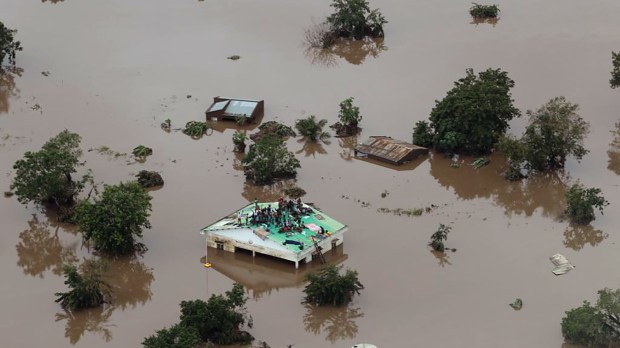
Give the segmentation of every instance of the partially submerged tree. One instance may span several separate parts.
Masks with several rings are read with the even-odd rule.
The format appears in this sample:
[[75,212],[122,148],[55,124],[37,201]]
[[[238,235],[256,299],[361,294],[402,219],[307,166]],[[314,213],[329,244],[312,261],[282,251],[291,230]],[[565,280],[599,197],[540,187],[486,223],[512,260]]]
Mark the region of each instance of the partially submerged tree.
[[323,119],[318,121],[314,115],[307,117],[307,118],[296,120],[295,127],[299,133],[301,135],[307,138],[312,141],[316,142],[318,140],[325,142],[330,136],[329,132],[323,131],[323,127],[327,124],[327,120]]
[[589,347],[617,347],[620,343],[620,289],[616,290],[606,288],[598,292],[599,297],[595,306],[592,306],[588,301],[584,301],[582,306],[566,311],[566,315],[562,320],[561,324],[562,334],[565,339],[571,343],[582,345]]
[[472,17],[481,19],[496,18],[500,11],[498,5],[485,5],[474,3],[473,2],[469,12]]
[[413,144],[418,145],[424,147],[433,147],[433,137],[431,128],[427,121],[419,121],[414,125],[413,140]]
[[347,269],[344,275],[340,275],[341,266],[328,265],[317,273],[308,273],[305,278],[308,283],[304,289],[305,297],[303,303],[306,303],[320,306],[325,305],[329,305],[340,306],[345,305],[352,301],[355,294],[360,294],[360,290],[365,289],[358,278],[358,272],[353,270]]
[[248,333],[241,330],[242,326],[246,323],[247,317],[245,306],[247,299],[242,285],[236,282],[231,291],[226,291],[225,295],[211,295],[208,301],[199,300],[189,301],[181,301],[181,305],[180,325],[189,328],[195,328],[203,341],[210,341],[214,343],[222,345],[237,344],[249,344],[254,338]]
[[139,145],[133,149],[132,153],[135,157],[144,159],[148,156],[152,155],[154,153],[153,152],[152,148],[143,145]]
[[20,202],[24,204],[31,202],[39,205],[52,203],[59,207],[68,207],[74,204],[75,198],[87,182],[93,179],[89,173],[85,174],[78,180],[73,179],[72,174],[77,172],[76,167],[84,165],[78,161],[83,151],[79,148],[81,137],[77,134],[64,130],[44,144],[41,150],[34,152],[26,152],[23,159],[18,160],[14,165],[15,175],[11,187]]
[[244,153],[245,151],[246,146],[245,141],[247,138],[244,132],[238,130],[234,133],[233,134],[232,139],[233,143],[235,146],[234,150],[235,152]]
[[563,96],[552,99],[537,110],[526,112],[530,116],[529,123],[523,136],[519,139],[507,137],[501,141],[499,147],[508,157],[510,170],[524,168],[529,171],[542,171],[563,168],[568,155],[580,160],[588,151],[584,146],[584,140],[589,131],[589,123],[582,118],[577,113],[579,106],[568,102]]
[[270,136],[266,136],[258,140],[250,146],[247,156],[242,161],[245,177],[256,184],[262,185],[271,183],[277,179],[296,177],[297,169],[301,167],[298,159],[295,158],[294,154],[287,149],[284,141]]
[[618,52],[612,52],[612,61],[613,69],[611,73],[611,77],[610,82],[611,88],[615,88],[620,87],[620,51]]
[[328,17],[327,21],[331,26],[336,36],[353,38],[359,40],[365,36],[378,37],[383,37],[384,33],[383,26],[388,23],[378,9],[370,10],[369,3],[367,0],[333,0],[330,6],[334,8],[335,12]]
[[80,267],[80,273],[77,267],[70,265],[64,265],[65,284],[71,289],[67,292],[60,292],[55,294],[56,298],[55,302],[60,303],[63,308],[73,311],[88,308],[97,307],[106,302],[110,295],[111,291],[111,286],[102,278],[107,266],[103,261],[86,260]]
[[198,121],[190,121],[186,123],[185,127],[182,132],[187,135],[195,139],[197,139],[203,136],[207,130],[208,128],[207,123]]
[[445,247],[443,242],[447,240],[447,236],[450,231],[451,231],[451,227],[443,224],[440,224],[438,230],[431,235],[431,241],[429,244],[434,250],[439,252],[443,252],[445,251]]
[[271,137],[276,138],[281,140],[285,140],[290,137],[294,137],[297,135],[292,128],[281,123],[276,121],[268,121],[261,124],[258,132],[250,135],[250,139],[256,142],[264,137]]
[[169,328],[165,328],[157,331],[155,334],[148,337],[143,340],[142,345],[145,348],[199,348],[201,343],[200,337],[196,328],[175,324]]
[[142,237],[142,229],[151,227],[148,219],[151,209],[151,197],[138,182],[129,182],[116,185],[106,185],[100,198],[95,198],[93,203],[87,200],[80,203],[75,210],[75,220],[86,241],[92,241],[96,250],[113,255],[126,255],[138,251],[143,251],[147,248],[137,239]]
[[1,70],[1,65],[5,58],[7,58],[9,64],[15,65],[16,52],[22,50],[22,47],[20,41],[16,41],[14,37],[18,30],[8,28],[0,21],[0,68]]
[[357,134],[360,130],[359,125],[362,119],[362,115],[360,114],[359,107],[353,105],[354,98],[351,97],[346,99],[340,103],[339,122],[331,126],[330,127],[336,130],[337,136],[348,136]]
[[610,205],[601,194],[601,190],[598,188],[585,188],[582,184],[576,183],[566,190],[566,205],[565,213],[572,222],[580,224],[587,224],[595,219],[594,209],[597,208],[602,215],[605,206]]
[[163,186],[164,182],[162,176],[157,172],[153,171],[141,170],[136,176],[138,184],[140,184],[143,188],[147,188],[159,186]]

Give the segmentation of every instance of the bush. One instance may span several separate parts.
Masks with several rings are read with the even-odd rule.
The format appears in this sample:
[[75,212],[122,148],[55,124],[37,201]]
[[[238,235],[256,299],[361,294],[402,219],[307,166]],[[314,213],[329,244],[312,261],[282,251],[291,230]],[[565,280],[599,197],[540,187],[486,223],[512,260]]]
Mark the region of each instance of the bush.
[[158,331],[153,335],[144,339],[141,345],[145,348],[196,348],[200,347],[201,340],[197,330],[192,327],[188,327],[176,324],[167,329],[165,328]]
[[445,247],[443,241],[446,241],[448,233],[451,231],[451,227],[443,224],[440,224],[438,230],[431,235],[431,241],[429,244],[433,249],[434,250],[439,252],[443,252],[445,251]]
[[250,139],[256,142],[264,137],[271,137],[276,138],[281,140],[285,140],[290,137],[294,137],[297,135],[292,128],[276,121],[269,121],[265,122],[259,126],[259,132],[250,135]]
[[424,121],[419,121],[414,125],[413,140],[413,144],[418,145],[424,147],[433,147],[433,136],[432,131],[428,122]]
[[140,184],[143,188],[147,188],[159,186],[163,186],[164,182],[162,176],[158,172],[152,171],[141,170],[136,176],[138,184]]
[[295,177],[297,173],[297,168],[301,167],[299,161],[295,157],[293,153],[287,150],[284,141],[270,136],[260,138],[255,144],[250,146],[247,156],[242,161],[245,177],[259,185],[269,184],[278,179]]
[[311,116],[304,119],[300,119],[295,121],[295,127],[299,133],[301,135],[313,141],[321,140],[325,142],[331,136],[328,132],[323,131],[323,127],[327,124],[327,120],[323,119],[317,122],[315,115],[311,115]]
[[359,132],[359,123],[362,119],[362,115],[360,114],[359,107],[353,105],[353,99],[355,98],[351,97],[346,99],[340,103],[340,110],[338,116],[340,121],[330,127],[336,130],[337,136],[348,136],[356,134]]
[[237,130],[234,134],[233,132],[232,140],[235,147],[234,146],[234,151],[236,152],[243,153],[245,152],[245,148],[246,146],[245,141],[247,138],[244,132]]
[[203,136],[207,129],[208,128],[206,123],[204,122],[194,121],[190,121],[186,123],[185,127],[182,132],[187,135],[188,135],[193,138],[199,138]]
[[500,11],[498,5],[483,5],[475,3],[471,3],[474,5],[470,9],[470,15],[475,18],[493,18],[497,17]]
[[434,129],[433,138],[433,146],[440,152],[474,154],[484,154],[490,152],[497,141],[505,132],[509,126],[509,121],[520,116],[520,111],[514,107],[510,92],[515,82],[509,78],[507,73],[497,69],[489,69],[474,76],[473,69],[467,69],[465,77],[455,82],[455,86],[441,101],[437,101],[430,115],[430,128]]
[[609,347],[616,347],[620,342],[620,290],[612,290],[606,288],[598,292],[599,297],[595,306],[591,306],[589,302],[584,301],[582,306],[566,312],[566,316],[562,319],[561,326],[563,337],[571,343],[578,344],[590,347],[600,347],[604,346]]
[[106,264],[100,261],[86,260],[81,267],[81,273],[75,266],[69,265],[65,265],[63,269],[65,278],[65,283],[71,290],[63,293],[62,292],[56,293],[57,298],[55,302],[60,303],[63,308],[70,310],[78,310],[88,308],[97,307],[103,304],[110,295],[111,289],[110,285],[102,279],[104,273],[107,267]]
[[620,87],[620,51],[618,52],[612,52],[612,61],[613,69],[611,73],[611,77],[610,82],[611,87],[614,88]]
[[336,11],[327,18],[327,23],[332,27],[335,34],[341,37],[350,37],[359,40],[365,36],[378,37],[383,37],[384,33],[383,26],[388,23],[378,9],[370,11],[368,0],[333,0],[331,5]]
[[582,184],[576,183],[571,186],[565,193],[567,206],[564,213],[569,217],[572,222],[582,224],[586,224],[594,220],[595,218],[594,208],[597,208],[602,215],[605,206],[610,205],[601,194],[601,190],[597,188],[585,188]]
[[152,148],[144,146],[145,145],[139,145],[133,149],[132,154],[136,157],[140,158],[144,158],[153,154],[153,152]]
[[317,273],[310,273],[305,276],[308,283],[304,289],[305,297],[303,302],[320,306],[330,304],[336,306],[346,305],[352,300],[355,294],[359,295],[360,290],[364,288],[358,279],[358,275],[357,271],[347,269],[344,275],[339,274],[342,267],[338,267],[330,264]]
[[151,198],[140,184],[132,182],[115,185],[106,185],[100,198],[96,199],[94,203],[87,201],[82,202],[75,208],[75,220],[86,241],[93,241],[95,250],[114,255],[126,255],[138,251],[145,251],[145,247],[142,243],[137,242],[137,238],[142,238],[142,228],[150,228],[149,217],[151,209]]
[[15,41],[14,36],[17,32],[17,30],[8,28],[0,21],[0,67],[6,56],[8,59],[9,64],[15,65],[16,52],[22,50],[22,47],[20,41]]

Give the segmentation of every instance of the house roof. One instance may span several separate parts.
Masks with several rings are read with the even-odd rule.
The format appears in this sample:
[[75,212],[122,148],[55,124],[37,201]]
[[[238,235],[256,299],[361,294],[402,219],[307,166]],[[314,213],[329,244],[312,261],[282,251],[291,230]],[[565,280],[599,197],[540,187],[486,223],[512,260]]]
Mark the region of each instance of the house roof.
[[422,147],[399,140],[397,140],[387,136],[370,136],[364,143],[358,144],[355,148],[356,151],[369,155],[375,156],[390,162],[398,163],[407,157],[413,152],[427,152],[426,148]]

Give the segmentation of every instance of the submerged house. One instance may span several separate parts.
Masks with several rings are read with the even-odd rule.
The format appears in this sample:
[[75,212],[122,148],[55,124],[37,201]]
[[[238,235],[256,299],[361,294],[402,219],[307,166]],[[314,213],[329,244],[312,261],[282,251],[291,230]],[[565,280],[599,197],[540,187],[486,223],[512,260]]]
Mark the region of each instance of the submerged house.
[[429,149],[406,142],[394,139],[387,136],[370,136],[365,142],[357,145],[354,149],[355,156],[370,158],[396,165],[400,165],[410,161],[420,156],[428,154]]
[[254,257],[258,253],[293,262],[297,269],[302,261],[309,263],[316,258],[324,262],[324,253],[343,243],[344,233],[348,230],[347,226],[333,219],[309,204],[301,203],[295,203],[289,206],[285,204],[286,208],[278,209],[280,202],[268,202],[266,203],[252,203],[234,212],[201,230],[201,234],[206,236],[207,253],[209,248],[234,252],[240,249],[250,251]]
[[246,123],[252,123],[264,114],[264,101],[262,100],[236,99],[228,98],[215,97],[213,102],[206,112],[206,117],[207,121],[211,120],[218,121],[223,120],[238,121],[244,117]]

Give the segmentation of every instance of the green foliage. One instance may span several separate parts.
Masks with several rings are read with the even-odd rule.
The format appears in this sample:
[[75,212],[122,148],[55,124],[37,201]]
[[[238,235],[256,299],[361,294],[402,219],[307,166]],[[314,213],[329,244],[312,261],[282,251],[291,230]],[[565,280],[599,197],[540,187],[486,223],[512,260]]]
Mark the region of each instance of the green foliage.
[[307,117],[307,118],[296,120],[295,127],[299,133],[301,135],[313,141],[320,140],[324,142],[331,136],[328,132],[323,131],[323,127],[327,124],[327,120],[325,119],[318,121],[314,115]]
[[34,152],[26,152],[23,159],[18,160],[14,165],[15,176],[11,185],[19,201],[24,204],[31,202],[40,205],[47,203],[53,203],[59,206],[71,206],[76,196],[84,187],[85,183],[92,179],[89,172],[76,182],[72,178],[72,174],[76,172],[76,167],[84,165],[78,161],[82,153],[79,147],[81,137],[77,134],[64,130],[44,144],[41,150]]
[[165,328],[158,331],[153,335],[144,339],[141,345],[145,348],[196,348],[200,347],[200,337],[197,330],[194,328],[176,324],[167,329]]
[[447,236],[450,231],[451,231],[451,227],[443,224],[440,224],[438,230],[431,235],[431,241],[429,244],[434,250],[440,252],[444,252],[445,248],[443,242],[447,240]]
[[591,306],[590,302],[584,301],[582,306],[570,310],[566,312],[566,316],[562,319],[561,325],[563,337],[572,343],[591,347],[598,346],[614,347],[620,345],[620,289],[614,290],[606,288],[598,292],[599,297],[595,306]]
[[331,5],[336,11],[327,18],[327,22],[333,29],[337,36],[346,37],[351,37],[355,39],[361,39],[365,36],[380,37],[384,36],[383,26],[388,22],[377,9],[371,11],[367,0],[333,0]]
[[365,288],[358,279],[358,275],[357,271],[347,269],[344,275],[339,275],[342,266],[338,267],[333,265],[328,265],[317,273],[310,273],[305,276],[308,283],[304,289],[305,297],[303,302],[319,306],[328,305],[340,306],[345,305],[351,302],[355,294],[360,294],[360,290]]
[[107,265],[101,261],[86,260],[81,266],[81,273],[74,265],[65,265],[63,269],[65,278],[65,283],[71,291],[55,293],[56,298],[55,302],[60,303],[63,308],[71,310],[78,310],[88,308],[97,307],[105,303],[110,294],[111,290],[110,285],[102,279],[103,275],[107,268]]
[[346,99],[340,103],[340,109],[338,117],[341,123],[346,127],[352,127],[357,128],[359,123],[362,119],[362,115],[360,114],[359,107],[353,105],[354,98],[351,97]]
[[292,128],[276,121],[270,121],[262,123],[259,127],[259,132],[250,136],[252,140],[257,141],[263,137],[272,137],[284,140],[290,137],[294,137],[297,135]]
[[190,121],[186,123],[185,127],[182,132],[187,135],[188,135],[193,138],[199,138],[203,136],[207,129],[208,128],[206,123],[205,122],[195,121]]
[[234,134],[233,132],[232,140],[235,147],[234,151],[237,152],[244,152],[246,146],[245,141],[247,138],[244,132],[237,130]]
[[247,179],[252,181],[256,184],[262,185],[271,183],[276,179],[295,177],[297,173],[297,168],[301,167],[299,161],[295,157],[293,153],[287,150],[284,141],[270,136],[266,136],[259,139],[255,144],[251,145],[247,155],[242,161],[244,172]]
[[507,73],[498,69],[489,69],[474,76],[473,69],[467,69],[466,76],[455,82],[455,87],[440,101],[436,101],[436,105],[431,112],[430,119],[431,127],[434,131],[433,144],[439,151],[451,153],[480,154],[488,153],[509,126],[509,121],[520,116],[520,111],[514,107],[510,92],[515,82],[509,78]]
[[472,167],[476,169],[478,169],[489,164],[491,160],[485,157],[480,157],[482,158],[478,158],[471,163]]
[[497,17],[500,11],[498,5],[483,5],[475,3],[471,3],[474,5],[470,9],[470,15],[475,18],[493,18]]
[[8,28],[0,21],[0,66],[5,58],[5,56],[8,60],[9,64],[15,65],[16,52],[22,50],[22,47],[20,41],[15,41],[14,35],[17,33],[17,30]]
[[135,157],[144,158],[148,156],[153,154],[153,152],[152,148],[144,146],[145,145],[139,145],[133,149],[132,153]]
[[126,255],[138,251],[146,250],[145,245],[135,240],[142,237],[142,228],[151,228],[148,219],[151,209],[150,196],[139,183],[131,182],[115,185],[106,185],[100,198],[96,198],[94,202],[86,201],[80,203],[75,210],[75,219],[86,241],[93,241],[95,250],[114,255]]
[[414,125],[413,140],[413,144],[424,147],[433,147],[433,137],[432,130],[429,125],[427,121],[419,121]]
[[611,87],[614,88],[620,87],[620,51],[618,52],[612,52],[612,61],[613,69],[611,73],[611,77],[610,82]]
[[233,344],[249,344],[254,338],[247,332],[241,331],[240,327],[246,322],[245,304],[247,299],[244,292],[243,286],[239,283],[235,283],[231,291],[226,291],[225,296],[221,295],[212,295],[207,302],[202,300],[186,301],[181,301],[181,305],[180,325],[189,328],[194,328],[199,334],[202,340],[224,345]]
[[565,193],[567,206],[564,213],[569,217],[572,222],[583,224],[587,224],[595,219],[594,208],[597,208],[601,214],[605,206],[610,205],[601,194],[601,190],[597,188],[585,188],[582,184],[576,183],[571,186]]

